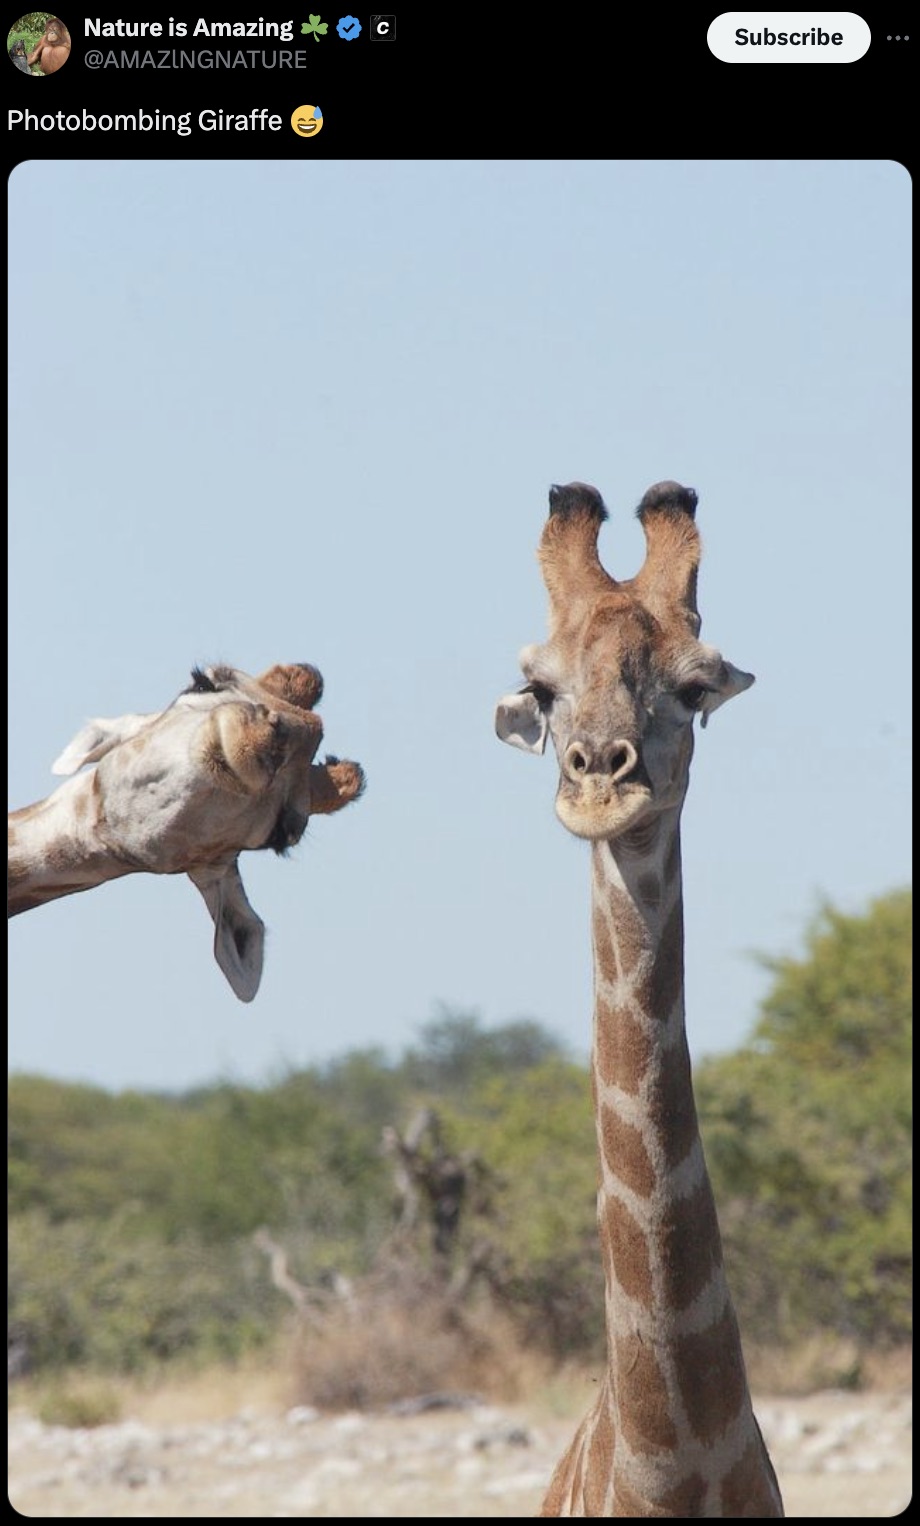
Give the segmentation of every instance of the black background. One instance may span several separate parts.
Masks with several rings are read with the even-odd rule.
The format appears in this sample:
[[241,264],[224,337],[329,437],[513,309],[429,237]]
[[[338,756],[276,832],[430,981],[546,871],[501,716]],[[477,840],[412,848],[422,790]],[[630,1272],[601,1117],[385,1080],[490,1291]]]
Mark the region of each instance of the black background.
[[[7,106],[36,112],[190,111],[194,122],[203,107],[234,113],[261,106],[284,118],[281,132],[154,133],[8,132],[10,162],[36,158],[343,158],[825,158],[886,158],[908,163],[907,107],[914,42],[885,42],[886,34],[911,31],[906,18],[869,14],[873,40],[867,54],[854,64],[740,65],[717,61],[706,44],[707,28],[719,11],[658,12],[644,5],[640,19],[609,6],[592,11],[438,5],[429,17],[419,3],[397,17],[396,41],[371,43],[368,12],[354,10],[365,30],[356,42],[344,42],[334,34],[340,10],[318,9],[330,30],[319,43],[298,31],[315,3],[301,12],[256,6],[244,18],[294,19],[296,35],[289,45],[274,39],[96,39],[83,36],[84,14],[63,14],[74,44],[69,62],[49,79],[30,79],[8,66]],[[86,70],[86,49],[302,48],[309,66],[302,72],[274,70]],[[289,128],[290,114],[303,103],[322,107],[324,131],[306,143]],[[167,20],[170,11],[92,11],[104,20]],[[201,14],[211,21],[245,19],[214,8],[171,13],[191,27]]]

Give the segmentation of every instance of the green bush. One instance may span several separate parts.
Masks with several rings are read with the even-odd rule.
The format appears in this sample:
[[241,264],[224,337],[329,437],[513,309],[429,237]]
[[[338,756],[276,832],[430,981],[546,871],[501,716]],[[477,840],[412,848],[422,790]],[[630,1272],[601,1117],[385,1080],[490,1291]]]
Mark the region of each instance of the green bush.
[[[264,1088],[219,1084],[179,1096],[120,1093],[28,1076],[12,1077],[9,1097],[10,1329],[12,1348],[34,1369],[62,1369],[78,1363],[127,1373],[173,1358],[235,1357],[268,1338],[291,1312],[252,1236],[264,1224],[287,1251],[291,1276],[311,1290],[328,1285],[333,1273],[364,1279],[399,1250],[392,1160],[380,1147],[384,1125],[404,1129],[422,1106],[438,1110],[444,1147],[472,1165],[451,1277],[472,1266],[525,1341],[559,1357],[599,1355],[603,1340],[603,1284],[595,1221],[596,1164],[589,1077],[539,1025],[524,1020],[485,1031],[474,1015],[441,1010],[399,1061],[372,1049],[286,1075]],[[911,897],[905,890],[883,898],[858,917],[825,908],[807,932],[803,956],[770,960],[772,983],[749,1045],[697,1067],[697,1100],[733,1291],[745,1337],[772,1343],[823,1333],[877,1346],[904,1341],[910,1331]],[[437,1271],[429,1227],[421,1226],[409,1247],[417,1270]]]
[[249,1243],[218,1249],[189,1238],[170,1244],[141,1232],[130,1210],[103,1224],[81,1219],[54,1223],[38,1210],[10,1219],[8,1299],[11,1323],[31,1370],[63,1369],[76,1364],[125,1373],[137,1373],[159,1362],[177,1358],[200,1360],[236,1357],[269,1337],[276,1319],[275,1299]]
[[911,1054],[912,982],[911,895],[905,890],[875,901],[864,916],[846,916],[826,906],[807,932],[805,957],[769,960],[774,979],[748,1050],[702,1065],[697,1078],[698,1102],[741,1326],[764,1339],[789,1341],[815,1329],[873,1344],[894,1344],[908,1339],[911,1326]]

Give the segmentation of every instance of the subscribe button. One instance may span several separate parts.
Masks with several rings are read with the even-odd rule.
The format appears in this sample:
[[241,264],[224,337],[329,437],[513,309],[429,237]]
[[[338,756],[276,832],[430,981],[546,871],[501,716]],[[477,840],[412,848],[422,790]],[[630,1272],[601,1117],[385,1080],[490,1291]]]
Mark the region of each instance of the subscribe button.
[[719,15],[711,24],[707,33],[708,45],[715,56],[724,62],[753,64],[828,63],[846,63],[856,61],[866,53],[872,40],[869,26],[858,14],[846,12],[731,12]]

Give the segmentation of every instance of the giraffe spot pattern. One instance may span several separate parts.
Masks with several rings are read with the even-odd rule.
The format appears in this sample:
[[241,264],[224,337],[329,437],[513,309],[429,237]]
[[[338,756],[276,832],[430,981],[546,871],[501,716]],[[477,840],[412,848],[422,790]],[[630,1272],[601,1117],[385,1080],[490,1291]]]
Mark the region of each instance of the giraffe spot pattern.
[[584,1438],[579,1441],[569,1496],[570,1502],[573,1504],[581,1498],[583,1481],[585,1455]]
[[609,1169],[615,1177],[634,1192],[643,1197],[649,1197],[655,1185],[656,1178],[654,1169],[639,1129],[623,1120],[611,1106],[604,1104],[600,1112],[601,1136],[604,1158]]
[[741,1458],[728,1473],[721,1485],[722,1516],[736,1518],[760,1518],[776,1516],[776,1492],[769,1486],[773,1470],[759,1433],[749,1444]]
[[735,1316],[731,1308],[727,1306],[722,1316],[706,1331],[688,1334],[678,1339],[675,1349],[675,1363],[677,1379],[691,1429],[700,1441],[710,1442],[719,1436],[738,1415],[746,1395],[746,1383]]
[[654,1501],[645,1498],[623,1481],[618,1482],[616,1489],[616,1507],[613,1514],[638,1518],[703,1518],[706,1490],[706,1482],[699,1473],[694,1472],[683,1481],[661,1494],[660,1498]]
[[704,1177],[695,1189],[685,1197],[672,1200],[662,1217],[660,1239],[661,1256],[660,1263],[664,1281],[664,1295],[670,1307],[679,1310],[686,1309],[710,1282],[713,1272],[722,1266],[721,1243],[712,1192],[708,1177]]
[[608,893],[612,916],[616,930],[616,950],[622,975],[628,977],[634,973],[643,954],[648,953],[650,942],[649,930],[629,894],[618,887],[612,887]]
[[612,1474],[615,1433],[608,1403],[603,1403],[599,1410],[588,1450],[586,1477],[584,1488],[584,1511],[587,1516],[603,1516],[605,1512],[607,1483]]
[[610,1247],[615,1276],[626,1294],[650,1309],[652,1300],[650,1257],[645,1233],[624,1205],[614,1198],[609,1198],[605,1206],[605,1220],[606,1239]]
[[667,1517],[671,1512],[650,1502],[621,1478],[616,1482],[613,1515],[615,1516],[633,1518]]
[[674,1168],[689,1154],[698,1136],[698,1125],[693,1096],[689,1055],[685,1038],[682,1034],[680,1042],[664,1055],[658,1073],[650,1084],[648,1092],[648,1115],[661,1143],[667,1165]]
[[681,1483],[665,1493],[661,1498],[666,1514],[678,1518],[701,1518],[704,1514],[704,1505],[706,1494],[706,1480],[697,1472],[693,1472]]
[[636,999],[645,1015],[662,1023],[668,1019],[683,988],[683,905],[678,901],[674,906],[664,926],[654,960],[647,972],[643,972],[637,982]]
[[615,985],[617,980],[617,968],[612,939],[607,920],[599,908],[595,908],[592,919],[595,962],[600,975],[609,986]]
[[643,1344],[637,1335],[616,1339],[617,1376],[617,1404],[620,1428],[624,1439],[634,1452],[647,1452],[673,1448],[677,1445],[677,1432],[670,1414],[670,1400],[664,1375],[651,1348]]
[[600,997],[596,1005],[595,1055],[598,1072],[604,1085],[615,1085],[630,1095],[636,1095],[649,1067],[652,1052],[649,1040],[638,1021],[625,1009],[616,1008]]
[[574,1515],[581,1495],[584,1466],[585,1440],[590,1419],[590,1414],[581,1423],[571,1444],[555,1468],[539,1512],[539,1517],[554,1517]]
[[605,1282],[608,1289],[615,1283],[615,1270],[612,1245],[608,1236],[604,1231],[604,1216],[601,1214],[600,1231],[600,1239]]

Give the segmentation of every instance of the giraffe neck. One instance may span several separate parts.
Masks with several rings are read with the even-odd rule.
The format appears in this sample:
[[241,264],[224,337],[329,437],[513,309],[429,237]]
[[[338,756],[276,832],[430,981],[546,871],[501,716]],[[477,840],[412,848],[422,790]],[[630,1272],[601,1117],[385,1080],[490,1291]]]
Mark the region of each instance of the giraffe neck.
[[594,843],[592,910],[595,986],[592,1074],[599,1158],[598,1216],[606,1289],[607,1372],[597,1401],[556,1472],[542,1514],[707,1517],[782,1514],[778,1491],[751,1407],[736,1319],[725,1279],[719,1230],[698,1129],[684,1024],[683,921],[678,809],[623,841]]
[[140,866],[117,854],[105,839],[104,821],[94,785],[94,769],[67,781],[45,799],[8,814],[8,916],[12,916],[59,898],[85,890],[135,871]]
[[639,1336],[676,1349],[688,1331],[713,1327],[730,1309],[722,1265],[721,1242],[697,1124],[684,1022],[683,914],[678,823],[660,816],[653,828],[622,842],[594,845],[592,910],[595,984],[594,1038],[592,1064],[600,1166],[600,1229],[605,1252],[610,1334],[615,1342]]

